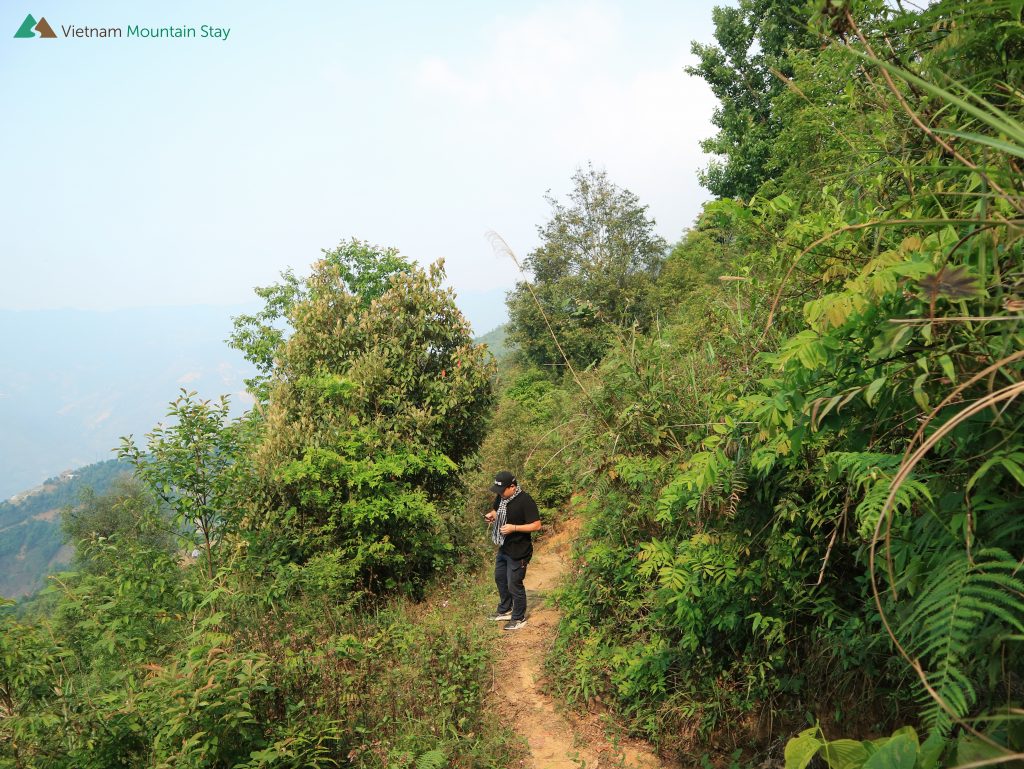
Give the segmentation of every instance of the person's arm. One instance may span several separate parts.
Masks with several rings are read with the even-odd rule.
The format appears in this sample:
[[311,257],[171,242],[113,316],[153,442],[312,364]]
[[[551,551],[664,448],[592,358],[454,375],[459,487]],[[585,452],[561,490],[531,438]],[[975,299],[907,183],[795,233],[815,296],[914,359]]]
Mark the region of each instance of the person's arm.
[[511,525],[511,532],[532,532],[540,530],[542,526],[540,519],[527,524]]
[[531,532],[539,530],[542,526],[539,514],[539,509],[536,503],[531,497],[528,501],[529,503],[524,511],[524,525],[520,530],[526,532]]

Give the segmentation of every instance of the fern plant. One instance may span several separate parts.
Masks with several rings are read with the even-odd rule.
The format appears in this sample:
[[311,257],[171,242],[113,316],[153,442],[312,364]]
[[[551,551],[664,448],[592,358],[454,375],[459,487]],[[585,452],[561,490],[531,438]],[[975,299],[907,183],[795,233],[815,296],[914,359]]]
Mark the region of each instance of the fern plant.
[[[874,532],[890,489],[892,479],[900,464],[901,458],[895,455],[873,452],[833,452],[825,456],[824,463],[832,476],[846,478],[854,489],[863,495],[855,510],[859,534],[868,539]],[[926,483],[910,478],[899,487],[893,506],[895,512],[910,510],[913,505],[931,499],[931,493]]]
[[974,679],[982,673],[986,655],[980,653],[979,644],[1001,643],[1013,632],[1024,635],[1024,576],[1016,559],[1002,549],[987,548],[972,554],[962,551],[951,552],[927,579],[921,592],[914,600],[912,610],[897,634],[909,638],[908,649],[918,660],[920,674],[935,694],[922,687],[923,720],[931,729],[947,734],[954,721],[967,715],[976,702],[977,696]]
[[446,766],[446,757],[445,752],[441,749],[434,749],[420,755],[416,760],[416,769],[441,769]]

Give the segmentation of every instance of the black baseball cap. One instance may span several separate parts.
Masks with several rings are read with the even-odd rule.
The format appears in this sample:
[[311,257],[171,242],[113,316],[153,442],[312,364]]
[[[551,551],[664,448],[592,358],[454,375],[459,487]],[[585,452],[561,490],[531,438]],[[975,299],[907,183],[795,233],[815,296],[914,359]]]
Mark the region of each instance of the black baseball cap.
[[515,477],[510,471],[500,471],[495,475],[493,483],[488,488],[489,491],[498,494],[502,493],[507,487],[518,484]]

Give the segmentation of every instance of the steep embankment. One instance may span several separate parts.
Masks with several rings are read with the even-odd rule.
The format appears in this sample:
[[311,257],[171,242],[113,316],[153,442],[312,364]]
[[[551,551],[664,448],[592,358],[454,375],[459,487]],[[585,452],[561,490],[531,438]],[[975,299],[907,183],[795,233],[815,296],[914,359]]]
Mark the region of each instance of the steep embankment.
[[595,716],[580,716],[560,711],[555,701],[545,693],[543,661],[553,641],[560,615],[547,599],[551,590],[557,586],[567,568],[569,549],[579,526],[578,520],[572,519],[561,526],[558,531],[538,544],[526,578],[529,602],[528,624],[523,630],[502,634],[495,672],[492,708],[528,742],[530,755],[522,764],[522,769],[601,769],[607,767],[625,767],[640,769],[660,769],[663,765],[647,745],[627,739],[613,738]]

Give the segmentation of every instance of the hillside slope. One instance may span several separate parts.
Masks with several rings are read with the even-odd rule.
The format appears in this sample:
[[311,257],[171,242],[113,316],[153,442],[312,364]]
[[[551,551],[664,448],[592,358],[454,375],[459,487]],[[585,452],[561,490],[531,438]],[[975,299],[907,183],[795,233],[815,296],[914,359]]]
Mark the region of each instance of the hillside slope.
[[0,596],[20,598],[30,594],[41,587],[47,574],[68,563],[73,555],[73,547],[64,544],[61,529],[61,509],[78,503],[79,495],[88,487],[99,493],[105,492],[119,476],[129,472],[128,466],[116,460],[109,460],[72,471],[66,471],[36,487],[0,503]]
[[508,357],[511,351],[507,341],[507,334],[508,328],[506,323],[495,328],[488,332],[474,339],[477,344],[485,344],[497,360],[500,361]]

